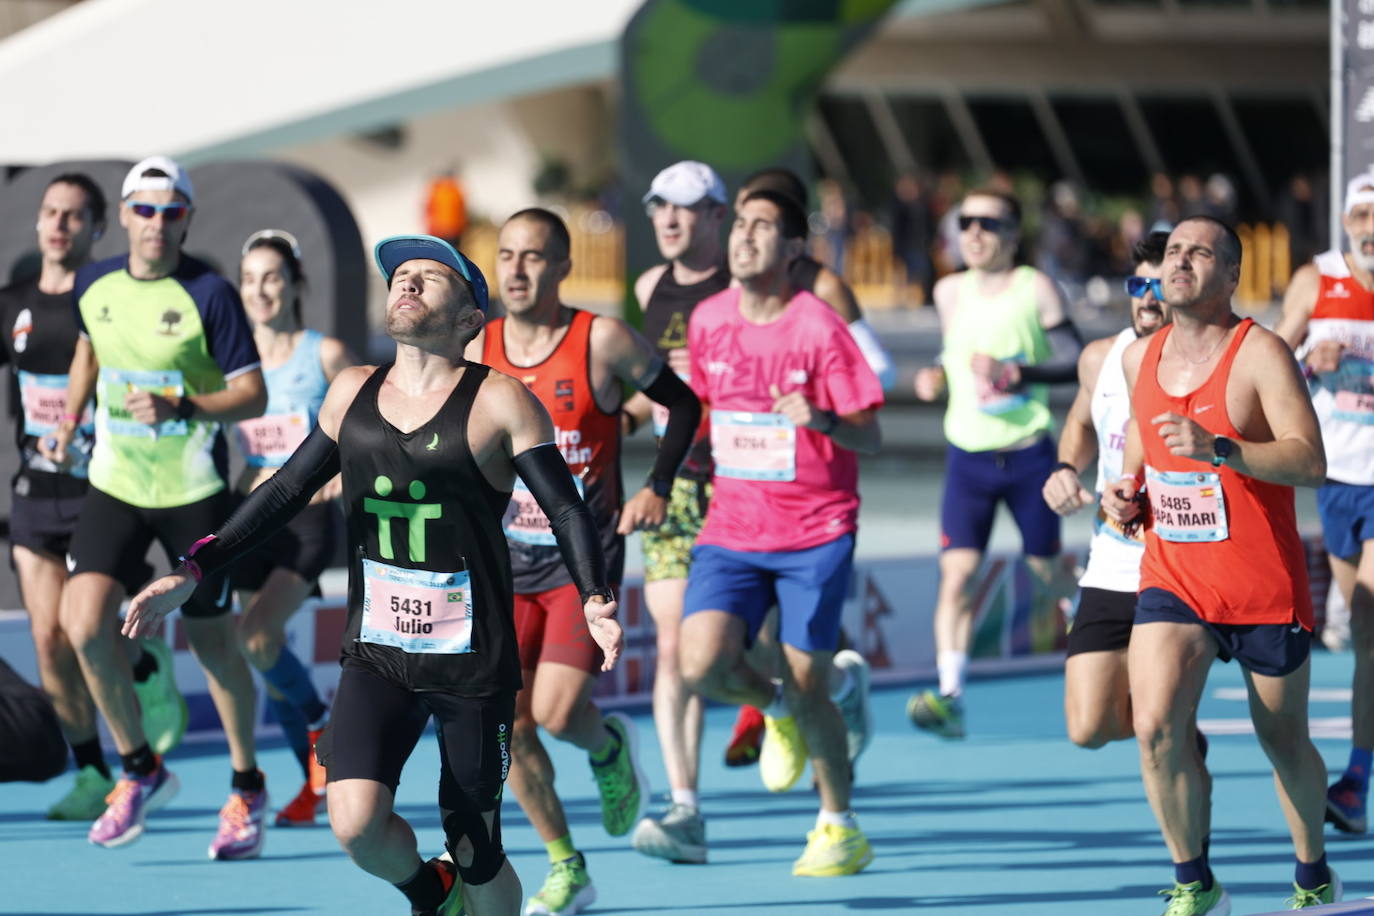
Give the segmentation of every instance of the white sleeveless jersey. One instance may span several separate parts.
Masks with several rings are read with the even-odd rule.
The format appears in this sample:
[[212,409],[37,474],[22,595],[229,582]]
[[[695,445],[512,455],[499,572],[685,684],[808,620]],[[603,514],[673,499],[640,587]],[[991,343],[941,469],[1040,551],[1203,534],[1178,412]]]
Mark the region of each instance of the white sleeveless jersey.
[[[1092,422],[1098,438],[1098,471],[1096,488],[1099,498],[1105,487],[1121,478],[1127,426],[1131,415],[1130,398],[1122,365],[1123,350],[1137,339],[1134,329],[1128,327],[1118,335],[1103,362],[1092,395],[1090,405]],[[1099,507],[1097,514],[1087,567],[1079,582],[1080,587],[1135,593],[1138,588],[1140,560],[1143,554],[1143,541],[1125,538],[1120,531],[1106,523]]]
[[1320,284],[1306,339],[1297,352],[1303,358],[1319,342],[1337,339],[1345,348],[1337,372],[1317,376],[1310,382],[1314,409],[1320,422],[1327,459],[1327,478],[1353,485],[1374,485],[1374,294],[1364,288],[1351,274],[1343,253],[1332,249],[1314,258],[1320,274]]

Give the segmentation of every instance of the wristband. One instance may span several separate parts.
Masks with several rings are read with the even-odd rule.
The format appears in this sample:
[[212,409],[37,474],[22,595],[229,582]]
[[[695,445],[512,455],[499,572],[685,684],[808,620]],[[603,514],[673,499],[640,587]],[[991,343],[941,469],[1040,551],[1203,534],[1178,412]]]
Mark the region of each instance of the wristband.
[[1079,474],[1079,470],[1071,463],[1061,461],[1052,468],[1052,474],[1062,470],[1068,470],[1072,472],[1077,476]]
[[65,413],[61,415],[61,422],[67,422],[78,423],[81,417],[77,414],[69,413]]
[[191,547],[184,556],[179,558],[180,565],[186,569],[198,584],[203,580],[204,574],[199,565],[193,559],[194,555],[205,545],[217,539],[213,534],[197,540]]
[[831,409],[823,412],[827,419],[825,427],[817,431],[824,435],[829,436],[839,427],[841,421],[837,413]]
[[175,418],[184,421],[190,420],[196,410],[196,406],[193,400],[188,396],[183,395],[179,400],[174,412]]

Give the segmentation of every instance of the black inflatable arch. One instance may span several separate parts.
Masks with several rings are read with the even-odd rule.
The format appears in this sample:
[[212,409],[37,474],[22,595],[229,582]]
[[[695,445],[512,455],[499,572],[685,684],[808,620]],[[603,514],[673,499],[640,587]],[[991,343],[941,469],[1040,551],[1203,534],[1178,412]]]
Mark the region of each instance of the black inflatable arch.
[[[365,352],[367,341],[367,263],[358,226],[340,193],[323,178],[303,168],[266,161],[212,163],[189,170],[196,192],[196,209],[185,246],[187,252],[215,266],[235,284],[242,242],[254,231],[265,228],[286,229],[299,239],[309,286],[303,305],[306,326],[343,339],[356,354]],[[53,176],[77,170],[88,174],[105,190],[110,206],[108,229],[93,251],[97,259],[127,251],[127,237],[117,219],[119,189],[132,161],[107,160],[61,162],[17,171],[0,189],[0,212],[8,216],[0,225],[0,285],[36,271],[35,218],[42,191]]]

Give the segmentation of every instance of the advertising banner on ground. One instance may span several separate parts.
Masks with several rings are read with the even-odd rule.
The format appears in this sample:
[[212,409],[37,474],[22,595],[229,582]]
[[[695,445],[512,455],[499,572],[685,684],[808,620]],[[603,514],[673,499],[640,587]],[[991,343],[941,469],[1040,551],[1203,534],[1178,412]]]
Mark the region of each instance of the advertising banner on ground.
[[[935,678],[935,653],[932,630],[938,575],[938,558],[929,555],[857,561],[843,615],[846,638],[872,665],[875,684],[914,683]],[[973,602],[975,625],[969,672],[975,677],[1034,670],[1052,670],[1062,664],[1070,608],[1062,608],[1036,587],[1028,569],[1017,555],[991,554],[974,580]],[[620,617],[626,633],[626,649],[616,669],[599,677],[595,695],[604,707],[650,705],[657,652],[653,622],[644,603],[641,581],[628,580],[620,595]],[[322,696],[331,701],[339,677],[338,656],[346,617],[343,595],[312,599],[289,623],[288,644],[309,669]],[[177,681],[190,707],[189,736],[204,739],[221,738],[220,725],[202,673],[187,644],[176,613],[165,624],[165,636],[174,649]],[[0,655],[32,683],[38,681],[26,616],[21,611],[0,613]],[[1320,537],[1305,538],[1313,597],[1320,627],[1327,607],[1330,577]],[[262,702],[260,728],[270,731],[276,728]],[[1082,562],[1082,551],[1065,556],[1065,562]]]

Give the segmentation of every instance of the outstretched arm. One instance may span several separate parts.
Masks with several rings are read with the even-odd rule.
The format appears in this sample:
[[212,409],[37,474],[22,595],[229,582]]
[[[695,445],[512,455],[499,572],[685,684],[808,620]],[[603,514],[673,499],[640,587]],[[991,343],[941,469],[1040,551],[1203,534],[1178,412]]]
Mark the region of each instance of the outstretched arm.
[[344,411],[373,367],[358,367],[339,372],[322,407],[318,425],[274,477],[256,489],[218,531],[190,545],[184,560],[173,572],[148,585],[130,603],[122,632],[132,638],[153,633],[166,615],[189,599],[200,581],[266,541],[306,505],[313,494],[339,473],[340,463],[336,439]]

